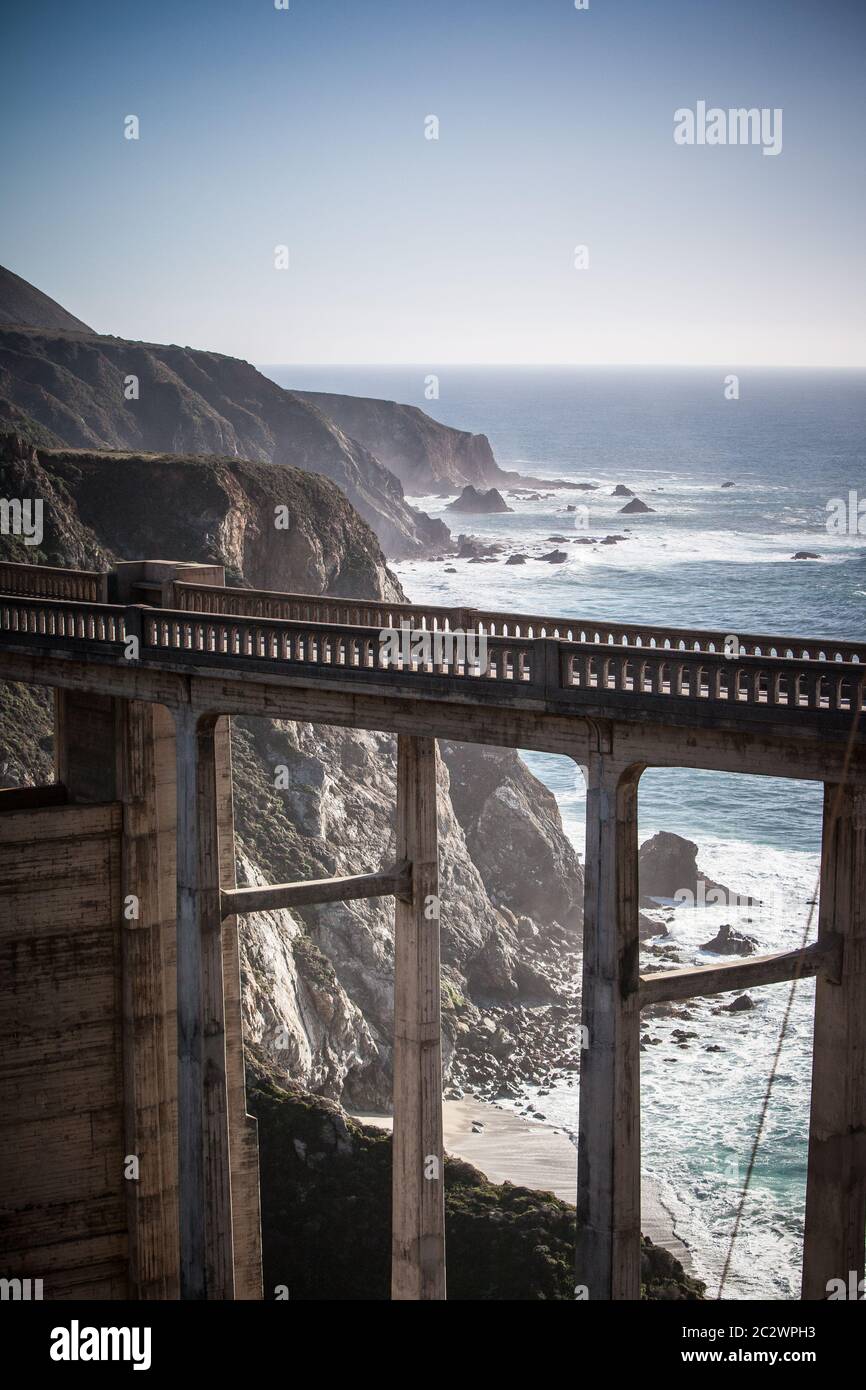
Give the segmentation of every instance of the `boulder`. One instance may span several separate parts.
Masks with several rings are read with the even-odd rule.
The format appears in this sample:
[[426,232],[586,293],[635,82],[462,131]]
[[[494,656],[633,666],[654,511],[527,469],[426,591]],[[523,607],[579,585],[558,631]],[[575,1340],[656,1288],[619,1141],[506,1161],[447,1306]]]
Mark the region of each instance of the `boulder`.
[[622,483],[616,485],[611,495],[615,497],[634,497],[635,495],[633,491]]
[[554,564],[563,563],[567,558],[567,553],[557,549],[539,557],[542,561]]
[[712,954],[729,955],[751,955],[755,953],[757,945],[753,938],[738,932],[727,923],[721,925],[715,937],[700,946],[701,950]]
[[749,1011],[756,1009],[756,1004],[748,994],[743,994],[738,996],[731,1002],[722,1006],[718,1009],[714,1010],[715,1013],[725,1012],[734,1013]]
[[806,551],[797,551],[791,558],[798,561],[811,560],[817,560],[821,558],[817,553]]

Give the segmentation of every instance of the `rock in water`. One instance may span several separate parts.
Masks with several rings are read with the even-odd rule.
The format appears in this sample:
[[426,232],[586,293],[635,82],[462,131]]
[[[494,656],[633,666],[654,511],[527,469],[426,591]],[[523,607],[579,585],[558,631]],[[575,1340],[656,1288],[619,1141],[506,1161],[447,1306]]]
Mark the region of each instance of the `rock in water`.
[[559,550],[554,550],[539,557],[543,561],[554,564],[563,563],[567,558],[567,553]]
[[475,536],[461,533],[458,538],[457,547],[457,558],[464,559],[471,559],[490,557],[502,553],[503,547],[497,543],[485,543]]
[[729,1003],[722,1006],[713,1012],[727,1012],[734,1013],[754,1010],[756,1006],[752,998],[747,994],[742,994]]
[[509,512],[514,511],[506,503],[499,491],[495,487],[485,491],[480,491],[470,484],[465,487],[459,496],[445,509],[449,511],[477,514],[489,514]]
[[611,495],[615,497],[635,497],[634,491],[619,482],[614,489]]
[[728,924],[723,924],[714,938],[710,941],[701,945],[699,949],[709,953],[725,955],[753,955],[758,947],[754,939],[738,932]]
[[620,509],[620,514],[637,514],[650,513],[656,510],[651,508],[638,497],[633,497],[632,500]]
[[657,936],[668,936],[669,934],[664,923],[655,921],[642,912],[639,912],[639,937],[641,941],[647,940]]
[[696,862],[698,847],[694,842],[669,832],[659,832],[641,845],[639,860],[640,888],[642,899],[661,898],[674,899],[679,895],[690,894],[694,905],[750,905],[754,901],[746,896],[738,896],[731,890],[711,880],[698,869]]
[[817,553],[806,551],[797,551],[791,558],[796,561],[813,560],[817,560],[821,557]]

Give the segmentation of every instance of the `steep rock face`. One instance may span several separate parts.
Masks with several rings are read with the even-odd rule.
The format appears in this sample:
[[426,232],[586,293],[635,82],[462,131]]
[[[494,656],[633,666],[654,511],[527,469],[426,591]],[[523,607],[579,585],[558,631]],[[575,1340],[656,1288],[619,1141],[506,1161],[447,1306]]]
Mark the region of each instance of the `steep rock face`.
[[555,796],[530,773],[515,750],[446,743],[441,746],[451,779],[451,799],[471,853],[493,902],[519,916],[524,915],[543,925],[556,921],[575,930],[582,922],[583,872],[573,845],[565,834]]
[[[395,860],[395,742],[390,736],[302,724],[240,719],[234,721],[235,808],[237,836],[248,859],[267,864],[273,882],[370,871]],[[340,990],[358,1011],[352,1016],[351,1063],[323,1078],[317,1089],[360,1105],[388,1104],[390,1098],[393,1020],[393,903],[387,898],[308,907],[293,914],[331,967]],[[444,1013],[446,1064],[451,1060],[461,1020],[475,1020],[479,1001],[515,999],[520,992],[516,973],[517,939],[513,924],[491,903],[451,804],[447,768],[439,763],[439,810],[442,959],[448,1006]],[[265,1029],[251,1037],[274,1062],[282,1060]],[[297,1011],[282,1016],[290,1032],[298,1027]]]
[[468,483],[484,487],[505,477],[495,460],[488,437],[443,425],[416,407],[392,401],[320,392],[300,391],[295,394],[314,405],[343,431],[368,449],[397,476],[411,495],[425,494],[450,484],[456,491]]
[[[215,353],[171,345],[146,344],[113,337],[37,329],[0,327],[0,413],[18,428],[26,416],[55,441],[74,448],[225,456],[295,467],[334,480],[379,537],[388,554],[400,558],[442,550],[450,540],[447,526],[412,509],[405,501],[401,484],[383,464],[308,402],[277,386],[248,363]],[[137,377],[138,399],[125,399],[124,382]]]
[[42,535],[37,544],[30,544],[24,537],[10,533],[0,537],[3,559],[19,563],[55,565],[86,569],[105,569],[110,559],[94,532],[80,517],[76,503],[64,478],[47,462],[41,459],[36,447],[16,434],[0,434],[0,496],[42,503]]
[[[234,580],[269,588],[401,598],[372,533],[332,482],[291,469],[236,460],[46,450],[8,439],[0,445],[0,477],[5,495],[45,498],[45,536],[38,554],[3,536],[0,557],[80,567],[105,567],[115,558],[175,558],[226,563]],[[574,879],[545,792],[513,755],[501,755],[498,776],[508,795],[496,800],[496,762],[479,752],[489,793],[486,810],[463,811],[476,843],[473,854],[451,800],[448,768],[439,765],[445,1060],[453,1075],[493,1088],[516,1059],[503,1052],[502,1037],[532,1039],[532,1055],[517,1075],[530,1080],[538,1067],[538,1037],[550,1027],[536,1012],[565,998],[574,965],[564,929],[546,919],[556,912],[567,919]],[[391,1081],[393,905],[386,899],[252,915],[241,922],[246,1033],[284,1076],[325,1095],[364,1105],[388,1104]],[[296,724],[233,720],[235,818],[241,882],[273,882],[369,870],[394,859],[395,755],[393,739],[381,735]],[[0,778],[7,786],[49,781],[51,776],[52,711],[46,692],[0,687]],[[292,530],[272,533],[274,503],[289,506]],[[526,897],[538,855],[544,860],[545,893]],[[473,750],[462,750],[459,775],[470,785]],[[510,845],[508,876],[500,872],[495,845]],[[546,877],[561,870],[569,885],[559,896]],[[484,835],[496,843],[486,859]],[[497,893],[493,903],[484,876]]]
[[[290,467],[250,463],[243,460],[35,449],[14,436],[0,436],[0,484],[4,496],[43,498],[44,537],[38,553],[17,537],[3,537],[7,559],[105,569],[111,559],[170,557],[225,564],[231,578],[243,575],[251,586],[347,596],[362,594],[399,601],[403,594],[369,526],[360,519],[339,488],[325,478]],[[286,508],[287,528],[277,527],[276,507]]]
[[[287,1080],[328,1095],[342,1095],[349,1072],[361,1072],[377,1063],[377,1049],[361,1011],[341,987],[334,968],[306,932],[304,924],[287,909],[253,914],[242,920],[240,938],[244,1034]],[[252,886],[269,881],[241,847],[238,854],[238,881]]]

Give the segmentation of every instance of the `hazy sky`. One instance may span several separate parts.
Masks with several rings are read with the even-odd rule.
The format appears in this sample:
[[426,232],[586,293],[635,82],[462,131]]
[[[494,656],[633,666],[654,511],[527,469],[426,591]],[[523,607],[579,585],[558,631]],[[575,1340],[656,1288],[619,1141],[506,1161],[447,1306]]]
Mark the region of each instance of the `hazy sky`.
[[[0,259],[102,332],[216,349],[258,362],[609,362],[866,365],[866,310],[863,274],[866,2],[855,0],[593,0],[586,12],[563,0],[299,0],[279,12],[271,0],[30,1],[4,20],[4,118],[0,127],[4,204]],[[674,111],[703,100],[710,106],[783,108],[783,149],[775,158],[752,146],[678,146],[673,141]],[[274,269],[274,246],[289,246],[289,270]],[[140,140],[124,139],[124,117],[140,118]],[[577,244],[589,247],[589,269],[573,268]],[[439,117],[439,140],[425,140],[425,117]]]

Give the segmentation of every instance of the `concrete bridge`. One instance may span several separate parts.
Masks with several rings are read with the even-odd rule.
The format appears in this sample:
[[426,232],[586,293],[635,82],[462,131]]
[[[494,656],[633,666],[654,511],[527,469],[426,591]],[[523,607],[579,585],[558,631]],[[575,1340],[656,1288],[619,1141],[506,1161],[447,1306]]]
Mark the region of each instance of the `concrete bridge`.
[[[665,628],[225,588],[221,567],[145,560],[119,564],[111,574],[0,564],[0,678],[54,688],[58,789],[0,793],[0,824],[19,851],[46,845],[45,809],[115,807],[120,901],[141,905],[134,927],[124,931],[117,967],[124,1153],[159,1152],[146,1198],[140,1185],[126,1200],[126,1297],[260,1297],[254,1134],[245,1123],[236,956],[236,914],[268,908],[388,894],[395,899],[394,1150],[392,1292],[397,1300],[445,1297],[435,740],[440,738],[566,754],[585,770],[588,785],[582,1020],[589,1041],[581,1063],[576,1277],[591,1299],[632,1299],[640,1296],[640,1011],[646,1004],[817,976],[802,1297],[822,1300],[830,1280],[865,1273],[866,1169],[866,645],[832,639]],[[825,785],[820,915],[816,942],[796,951],[692,970],[639,975],[637,805],[641,773],[659,765],[819,781]],[[398,735],[397,862],[352,877],[243,890],[235,886],[227,717],[235,714],[387,731]],[[387,661],[382,633],[406,625],[413,632],[483,634],[487,661],[469,660],[458,646],[417,644],[418,654]],[[0,928],[3,946],[20,948],[29,928],[18,910]],[[39,935],[38,885],[28,884],[11,902],[29,901]],[[176,983],[176,1018],[165,1000],[166,982]],[[5,1028],[20,1023],[7,999]]]

